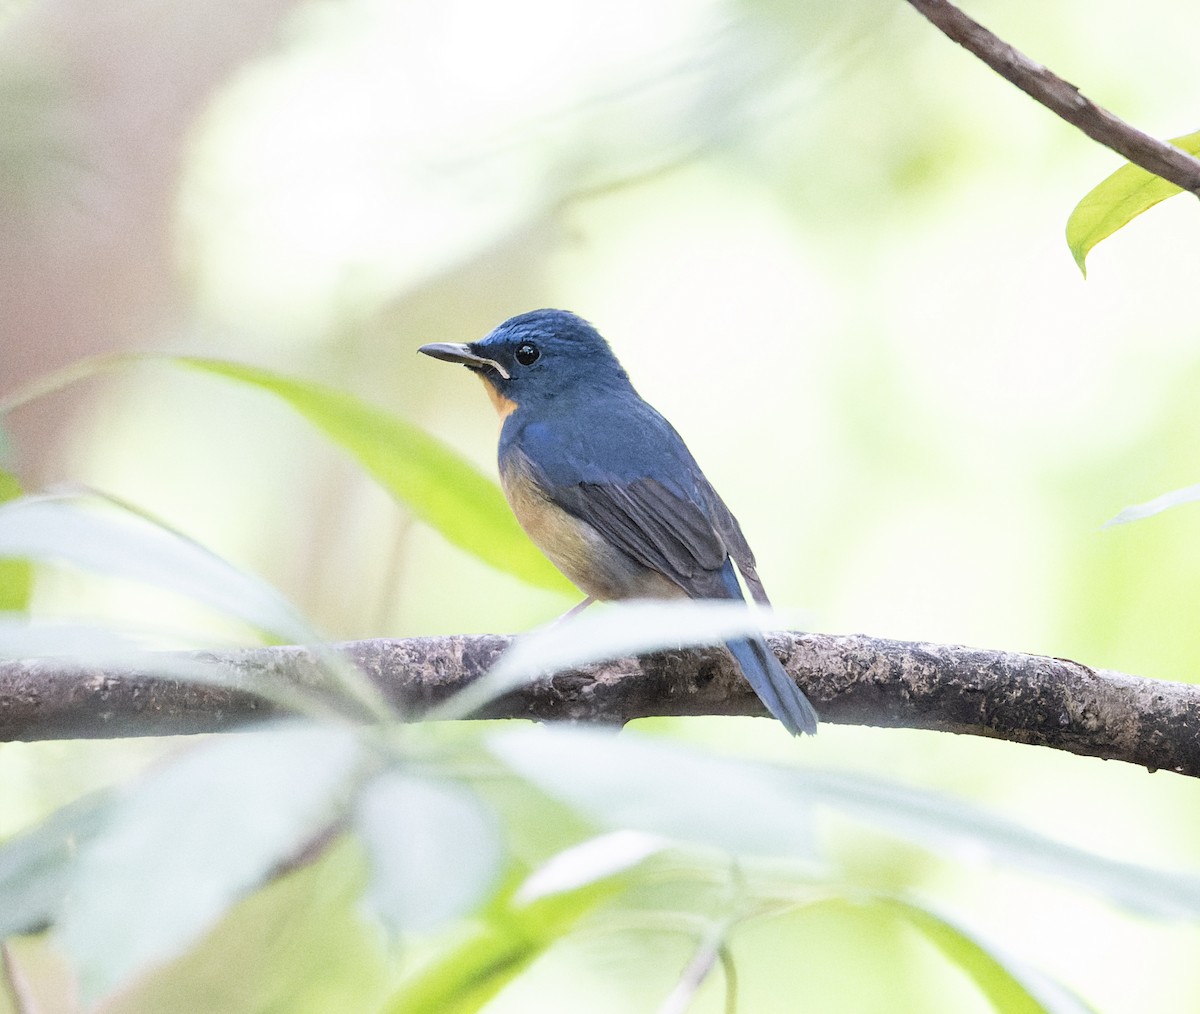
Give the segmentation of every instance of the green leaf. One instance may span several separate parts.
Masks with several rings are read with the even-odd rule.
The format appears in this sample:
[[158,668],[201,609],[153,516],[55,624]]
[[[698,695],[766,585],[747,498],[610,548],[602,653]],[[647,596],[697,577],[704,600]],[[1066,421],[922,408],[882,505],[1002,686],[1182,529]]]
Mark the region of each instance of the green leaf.
[[359,795],[354,820],[355,829],[366,850],[370,865],[370,878],[365,900],[370,910],[394,932],[431,930],[477,907],[500,874],[502,849],[496,820],[477,795],[462,785],[412,776],[393,770],[375,777]]
[[[583,916],[619,891],[624,885],[626,871],[649,854],[637,845],[624,845],[601,838],[600,855],[559,854],[533,873],[512,896],[489,908],[480,924],[402,986],[383,1009],[385,1014],[475,1014],[555,943]],[[563,867],[571,868],[571,875],[560,879]],[[577,849],[588,851],[588,842]]]
[[360,850],[344,837],[313,862],[292,871],[240,901],[217,926],[183,956],[137,980],[103,1003],[104,1014],[320,1014],[376,1011],[395,983],[379,928],[361,918],[359,904],[365,880],[365,865]]
[[1137,912],[1164,918],[1200,919],[1200,876],[1176,871],[1162,871],[1110,859],[1055,841],[959,799],[853,773],[820,771],[799,771],[776,768],[773,774],[763,773],[763,778],[787,778],[799,800],[824,805],[956,858],[966,847],[971,853],[983,855],[1023,872],[1042,874],[1096,893]]
[[588,729],[548,728],[498,733],[488,739],[489,749],[531,783],[604,827],[626,827],[672,838],[717,846],[735,853],[809,856],[810,810],[822,805],[955,858],[966,849],[1026,873],[1041,874],[1095,893],[1135,911],[1161,918],[1200,919],[1200,877],[1186,872],[1159,870],[1117,861],[1060,843],[959,799],[853,773],[806,770],[713,757],[671,743],[625,732],[619,737]]
[[1174,507],[1200,500],[1200,484],[1169,492],[1144,503],[1126,507],[1115,516],[1104,524],[1105,528],[1144,519]]
[[[33,567],[27,560],[2,559],[0,563],[0,611],[22,612],[27,610],[32,592],[33,578]],[[19,497],[22,492],[19,482],[11,473],[0,469],[0,503],[10,501]]]
[[314,633],[295,608],[268,584],[241,571],[190,539],[127,511],[100,511],[79,497],[25,497],[0,504],[0,556],[64,562],[108,576],[137,580],[189,597],[289,640],[303,642],[315,640]]
[[328,437],[351,453],[375,479],[419,517],[451,542],[490,565],[535,586],[571,595],[573,587],[542,555],[519,527],[498,485],[477,470],[450,447],[404,419],[375,408],[348,393],[313,382],[303,381],[237,363],[179,356],[172,362],[262,388],[285,401]]
[[[1127,224],[1134,218],[1169,197],[1181,192],[1181,188],[1134,164],[1125,164],[1086,194],[1069,216],[1066,229],[1067,242],[1077,265],[1086,278],[1086,256],[1097,244]],[[1200,154],[1200,131],[1172,139],[1170,143],[1190,154]]]
[[39,825],[0,844],[0,939],[15,934],[37,932],[52,924],[58,916],[69,887],[74,862],[78,850],[100,830],[112,806],[111,793],[98,792],[63,807]]
[[994,945],[986,944],[975,935],[927,907],[893,898],[877,898],[875,903],[896,912],[919,930],[949,960],[972,980],[994,1009],[1001,1014],[1095,1014],[1094,1010],[1065,988],[1019,962],[1003,955]]
[[498,485],[477,470],[452,448],[401,417],[382,411],[345,392],[317,383],[300,380],[238,363],[203,358],[150,355],[117,355],[88,358],[36,381],[0,400],[0,414],[84,379],[141,363],[166,361],[260,388],[279,397],[336,443],[351,453],[375,479],[415,514],[456,545],[490,565],[535,586],[570,595],[576,590],[529,541],[515,520]]
[[209,741],[131,787],[115,805],[106,826],[81,848],[71,891],[59,926],[62,942],[77,966],[84,992],[92,1001],[151,963],[174,957],[215,924],[238,898],[265,880],[273,869],[296,853],[337,816],[338,804],[361,757],[357,742],[350,730],[293,724]]
[[595,836],[554,855],[529,875],[512,896],[516,901],[527,903],[579,890],[623,873],[671,845],[670,841],[659,836],[631,830],[619,830]]
[[766,855],[810,858],[814,855],[811,808],[776,777],[764,777],[767,766],[719,758],[666,741],[625,732],[620,736],[592,729],[550,728],[503,732],[489,738],[488,746],[503,762],[546,793],[570,805],[603,828],[634,830],[718,848],[736,855]]
[[[344,656],[325,646],[297,609],[269,584],[240,570],[192,540],[132,507],[94,495],[89,499],[74,497],[26,497],[0,504],[0,556],[65,562],[108,576],[140,581],[189,597],[288,641],[307,645],[321,662],[320,681],[299,689],[267,674],[260,676],[254,690],[305,713],[329,713],[343,706],[356,717],[365,712],[383,720],[394,716],[376,687]],[[150,655],[120,648],[123,638],[112,630],[64,626],[62,644],[48,646],[52,655],[75,654],[96,665],[102,658],[143,673],[227,686],[232,681],[219,664],[180,655]],[[53,628],[0,622],[0,654],[24,643],[26,656],[41,653],[37,646]]]

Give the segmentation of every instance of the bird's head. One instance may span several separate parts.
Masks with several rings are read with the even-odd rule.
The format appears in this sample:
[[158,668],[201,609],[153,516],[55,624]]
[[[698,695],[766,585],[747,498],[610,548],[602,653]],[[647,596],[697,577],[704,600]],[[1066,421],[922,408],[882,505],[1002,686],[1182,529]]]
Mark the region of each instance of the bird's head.
[[519,406],[550,401],[565,394],[616,383],[627,383],[627,377],[605,340],[591,324],[566,310],[542,309],[525,313],[508,319],[479,341],[464,344],[438,343],[423,345],[418,351],[444,361],[460,363],[480,375],[502,417],[507,416]]

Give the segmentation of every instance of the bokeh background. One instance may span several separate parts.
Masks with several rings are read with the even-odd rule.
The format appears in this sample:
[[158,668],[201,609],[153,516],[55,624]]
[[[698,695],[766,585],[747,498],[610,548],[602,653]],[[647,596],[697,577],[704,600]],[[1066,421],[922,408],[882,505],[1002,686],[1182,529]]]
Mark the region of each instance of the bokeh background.
[[[898,0],[605,3],[361,0],[8,1],[0,5],[0,393],[96,353],[151,349],[226,357],[341,386],[424,425],[491,471],[497,421],[473,378],[415,354],[419,343],[476,339],[507,316],[543,305],[572,308],[608,336],[642,394],[674,422],[744,525],[776,605],[803,610],[813,628],[1043,653],[1148,676],[1190,681],[1197,674],[1200,513],[1186,507],[1131,526],[1101,528],[1121,507],[1200,480],[1196,448],[1200,354],[1193,303],[1198,208],[1178,197],[1098,247],[1083,281],[1062,237],[1073,204],[1120,162],[976,63]],[[282,589],[333,638],[530,629],[572,604],[486,568],[424,528],[288,409],[251,390],[149,364],[63,389],[6,418],[5,462],[30,489],[89,484],[139,504]],[[829,727],[802,744],[762,721],[713,719],[645,723],[654,730],[746,755],[873,772],[970,798],[1058,838],[1121,859],[1195,871],[1200,865],[1197,787],[1175,776],[1005,744],[924,733]],[[1141,919],[1048,883],[970,862],[951,865],[848,828],[835,846],[856,877],[924,892],[982,925],[1001,946],[1063,979],[1104,1012],[1200,1010],[1196,928]],[[1195,128],[1194,47],[1200,8],[1174,0],[1014,3],[976,0],[970,13],[1143,129],[1167,137]],[[987,1006],[912,933],[830,905],[777,932],[757,929],[747,1010],[791,1010],[798,981],[807,1011],[985,1010]],[[15,830],[85,787],[121,779],[167,746],[144,744],[0,746],[0,834]],[[663,957],[633,939],[559,951],[495,1009],[524,1010],[572,983],[572,1010],[620,1010]],[[131,587],[50,572],[38,583],[37,612],[132,618],[216,642],[235,636],[217,619]]]

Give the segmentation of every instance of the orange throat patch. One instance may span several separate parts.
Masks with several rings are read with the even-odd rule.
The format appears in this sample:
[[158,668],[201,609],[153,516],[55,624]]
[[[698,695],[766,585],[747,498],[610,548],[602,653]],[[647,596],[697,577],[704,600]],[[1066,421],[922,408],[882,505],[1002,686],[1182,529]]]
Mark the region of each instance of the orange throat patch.
[[518,408],[517,403],[503,396],[486,376],[481,375],[480,378],[490,399],[498,413],[501,423]]

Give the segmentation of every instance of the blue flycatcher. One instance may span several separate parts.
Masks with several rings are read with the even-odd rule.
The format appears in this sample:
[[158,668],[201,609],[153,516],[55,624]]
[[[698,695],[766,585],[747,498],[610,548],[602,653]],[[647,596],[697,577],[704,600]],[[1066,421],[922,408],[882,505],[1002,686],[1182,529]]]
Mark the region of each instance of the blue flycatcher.
[[[604,338],[587,321],[563,310],[541,309],[510,318],[480,341],[464,344],[434,343],[418,350],[437,359],[462,364],[479,375],[503,422],[499,442],[499,472],[506,496],[522,528],[553,563],[592,600],[681,597],[744,600],[734,564],[755,602],[769,604],[751,551],[733,515],[710,484],[674,427],[637,393]],[[816,732],[817,714],[760,635],[726,642],[742,673],[770,712],[793,734]]]

